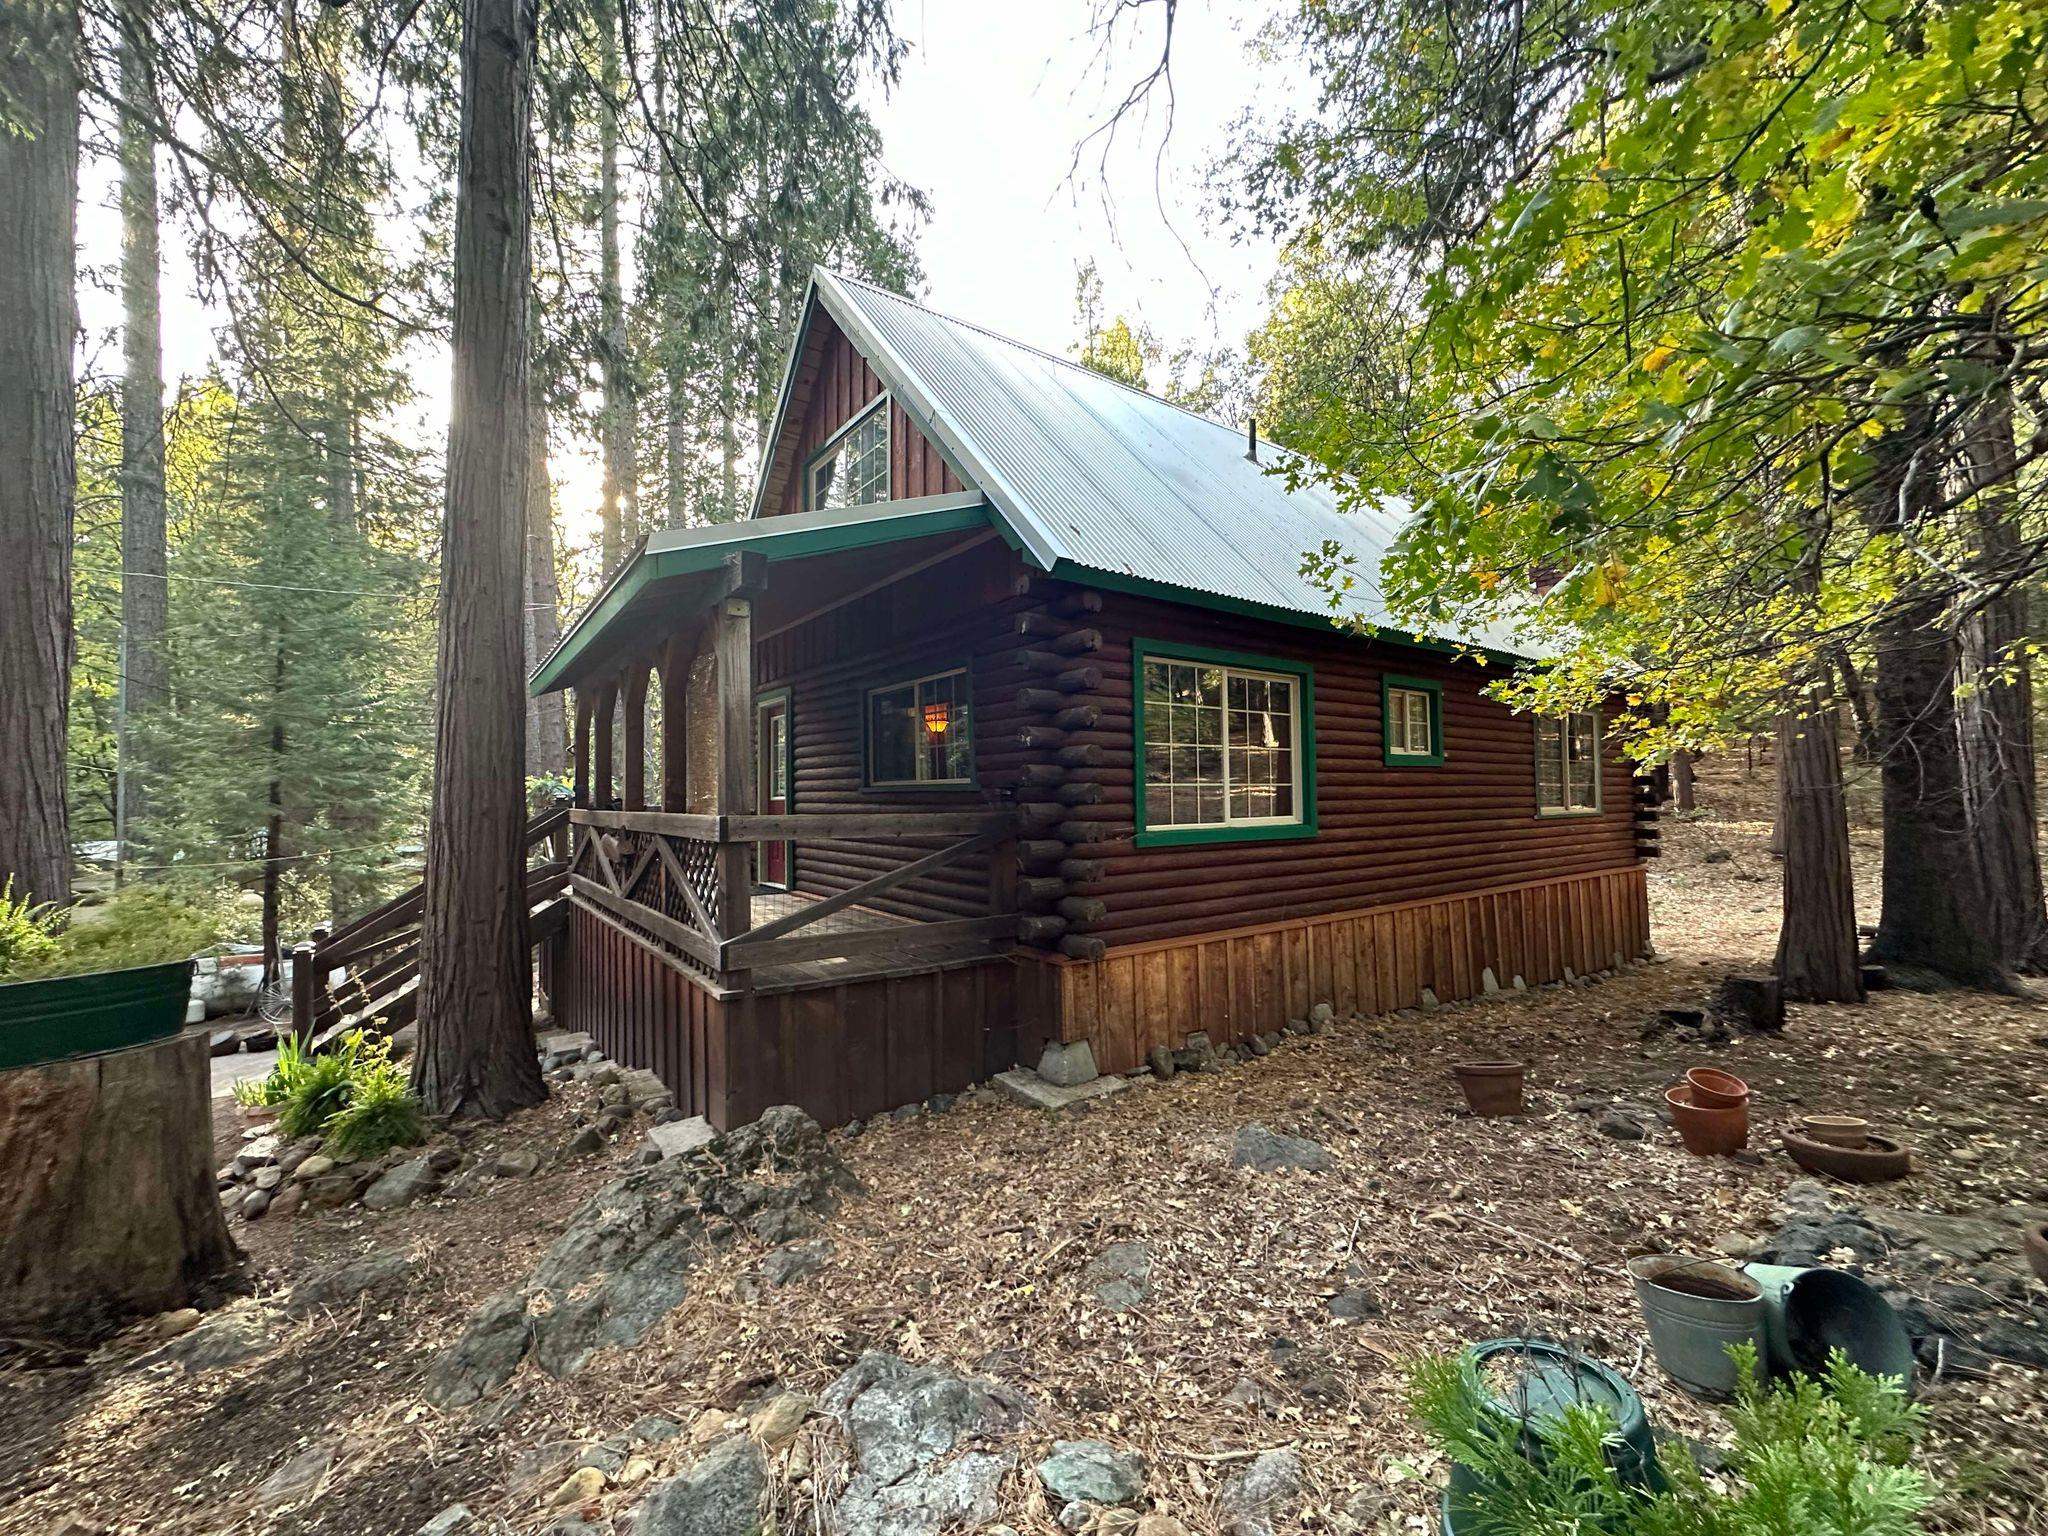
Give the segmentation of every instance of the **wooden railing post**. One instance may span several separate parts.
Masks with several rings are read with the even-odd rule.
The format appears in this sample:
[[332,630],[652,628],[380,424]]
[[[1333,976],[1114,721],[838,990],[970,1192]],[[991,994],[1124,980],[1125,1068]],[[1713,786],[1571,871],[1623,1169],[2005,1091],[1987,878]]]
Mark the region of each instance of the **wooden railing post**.
[[646,663],[637,663],[628,668],[622,690],[624,712],[621,805],[626,810],[646,810],[646,776],[645,707],[650,674]]
[[593,700],[589,686],[578,686],[575,691],[573,803],[586,808],[592,805],[590,780],[591,768],[591,739]]
[[[321,989],[316,966],[316,944],[311,941],[303,941],[294,946],[292,970],[292,1034],[302,1050],[309,1044]],[[324,940],[327,936],[327,929],[315,929],[315,940]]]
[[[719,767],[715,811],[721,817],[755,813],[758,808],[754,784],[753,718],[754,696],[751,614],[752,600],[765,582],[765,560],[757,552],[744,552],[727,557],[726,593],[718,602],[711,621],[718,694],[717,742]],[[721,836],[715,856],[718,876],[718,909],[715,915],[721,942],[746,932],[752,927],[752,847]]]

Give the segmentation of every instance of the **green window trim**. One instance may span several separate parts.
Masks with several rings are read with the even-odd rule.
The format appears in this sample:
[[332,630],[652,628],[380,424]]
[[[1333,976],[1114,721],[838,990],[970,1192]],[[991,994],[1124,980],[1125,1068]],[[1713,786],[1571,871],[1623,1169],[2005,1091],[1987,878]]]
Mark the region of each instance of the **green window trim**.
[[[1395,768],[1440,767],[1446,760],[1447,752],[1443,717],[1442,684],[1437,681],[1405,675],[1382,674],[1381,725],[1384,765]],[[1395,745],[1390,723],[1392,719],[1392,694],[1397,690],[1422,693],[1428,697],[1432,751],[1425,753],[1415,753],[1399,749]]]
[[[860,702],[861,728],[861,790],[876,794],[977,792],[980,787],[974,680],[971,659],[961,659],[953,664],[929,670],[908,673],[894,672],[879,676],[862,686]],[[874,779],[873,701],[874,695],[954,676],[962,678],[967,694],[967,733],[968,774],[963,778],[912,780],[878,780]]]
[[[1134,798],[1134,845],[1141,849],[1225,843],[1301,840],[1319,835],[1313,670],[1308,664],[1267,656],[1134,637],[1131,648]],[[1208,664],[1293,678],[1297,695],[1297,749],[1300,820],[1290,823],[1268,822],[1234,825],[1194,826],[1147,830],[1146,806],[1144,667],[1151,660]]]

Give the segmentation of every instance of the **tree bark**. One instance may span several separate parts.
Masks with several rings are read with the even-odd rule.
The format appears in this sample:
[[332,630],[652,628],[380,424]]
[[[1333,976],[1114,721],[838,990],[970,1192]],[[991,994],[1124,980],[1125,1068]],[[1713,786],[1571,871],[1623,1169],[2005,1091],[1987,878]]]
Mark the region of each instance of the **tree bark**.
[[462,9],[461,106],[453,293],[451,421],[443,537],[434,778],[422,923],[420,1033],[411,1082],[432,1111],[498,1117],[546,1098],[531,1030],[532,987],[524,883],[524,687],[521,615],[528,464],[531,94],[537,16],[536,0],[464,0]]
[[1778,756],[1785,849],[1781,928],[1775,968],[1787,999],[1820,1002],[1861,1002],[1864,998],[1858,945],[1848,821],[1839,760],[1838,713],[1829,699],[1811,697],[1793,702],[1778,721]]
[[[1947,598],[1939,590],[1901,593],[1876,627],[1873,689],[1877,704],[1884,839],[1881,922],[1868,954],[1907,978],[1918,972],[1967,985],[2007,989],[2011,983],[1990,940],[1994,925],[1978,850],[1967,813],[1955,694],[1958,655]],[[1938,476],[1923,448],[1927,430],[1924,406],[1876,444],[1872,494],[1874,524],[1911,538],[1913,525],[1940,496]]]
[[77,330],[75,217],[79,156],[78,19],[75,0],[10,0],[7,45],[0,48],[0,96],[13,122],[0,133],[0,745],[0,888],[41,901],[69,901],[71,881],[67,788],[67,743],[72,633],[71,559],[75,502],[73,349]]
[[135,749],[135,722],[161,705],[167,686],[166,626],[168,614],[158,201],[154,136],[148,126],[156,114],[147,13],[132,5],[123,19],[120,42],[121,119],[120,130],[124,378],[121,395],[122,702],[122,815],[124,833],[146,817],[150,775]]
[[2048,963],[2048,916],[2038,844],[2032,678],[2027,650],[2029,585],[2023,580],[2028,562],[2010,505],[2018,465],[2010,396],[2002,393],[1981,407],[1966,443],[1970,480],[1982,492],[1973,510],[1978,542],[1977,573],[1992,593],[1964,625],[1960,636],[1965,675],[1972,685],[1961,699],[1961,735],[1966,803],[1984,875],[1992,926],[1991,943],[2002,965],[2016,970],[2039,971]]
[[111,1331],[129,1318],[191,1305],[240,1259],[225,1226],[215,1185],[211,1132],[209,1060],[203,1031],[129,1049],[0,1074],[0,1214],[0,1332],[87,1340]]
[[606,576],[614,570],[637,534],[637,475],[635,426],[625,318],[619,221],[619,175],[621,87],[618,3],[600,5],[600,82],[605,98],[599,109],[600,151],[600,310],[603,394],[603,471],[602,555]]
[[1681,750],[1673,754],[1671,762],[1671,779],[1675,801],[1675,809],[1680,812],[1690,812],[1696,810],[1696,791],[1694,769],[1694,755],[1689,751]]
[[[548,466],[548,411],[537,388],[529,402],[529,481],[527,505],[526,594],[525,602],[528,675],[554,649],[561,633],[559,585],[555,565],[554,511]],[[563,693],[557,692],[529,700],[527,775],[565,779],[569,770]]]

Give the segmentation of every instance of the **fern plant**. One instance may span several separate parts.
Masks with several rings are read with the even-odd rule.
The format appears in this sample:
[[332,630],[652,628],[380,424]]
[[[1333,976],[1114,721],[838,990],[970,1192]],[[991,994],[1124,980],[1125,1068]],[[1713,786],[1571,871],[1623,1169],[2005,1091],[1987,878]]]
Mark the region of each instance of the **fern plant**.
[[25,896],[18,899],[13,896],[13,879],[11,875],[0,886],[0,982],[24,978],[57,950],[52,909],[48,904],[34,904]]
[[1732,1348],[1739,1375],[1738,1395],[1729,1415],[1735,1434],[1722,1487],[1711,1485],[1682,1446],[1671,1453],[1658,1488],[1640,1485],[1616,1472],[1620,1444],[1611,1416],[1600,1406],[1571,1406],[1538,1422],[1519,1423],[1502,1414],[1468,1355],[1426,1358],[1411,1369],[1410,1406],[1443,1451],[1472,1475],[1477,1487],[1460,1501],[1459,1536],[1898,1536],[1912,1536],[1932,1492],[1926,1476],[1909,1465],[1925,1413],[1907,1400],[1902,1383],[1866,1374],[1835,1351],[1821,1376],[1760,1383],[1754,1346]]
[[404,1070],[380,1055],[367,1064],[355,1081],[349,1102],[327,1122],[325,1148],[330,1154],[344,1158],[371,1158],[399,1146],[415,1145],[426,1137],[427,1123],[423,1107],[411,1091]]

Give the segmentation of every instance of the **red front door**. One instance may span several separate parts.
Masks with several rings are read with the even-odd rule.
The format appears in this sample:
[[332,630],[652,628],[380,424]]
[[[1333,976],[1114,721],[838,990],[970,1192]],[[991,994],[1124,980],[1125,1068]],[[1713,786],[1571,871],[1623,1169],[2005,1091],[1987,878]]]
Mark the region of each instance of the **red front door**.
[[[788,701],[786,696],[763,701],[757,706],[756,753],[757,813],[765,815],[788,814],[790,803],[790,754]],[[756,881],[765,888],[788,889],[793,845],[788,841],[765,842],[757,846]]]

